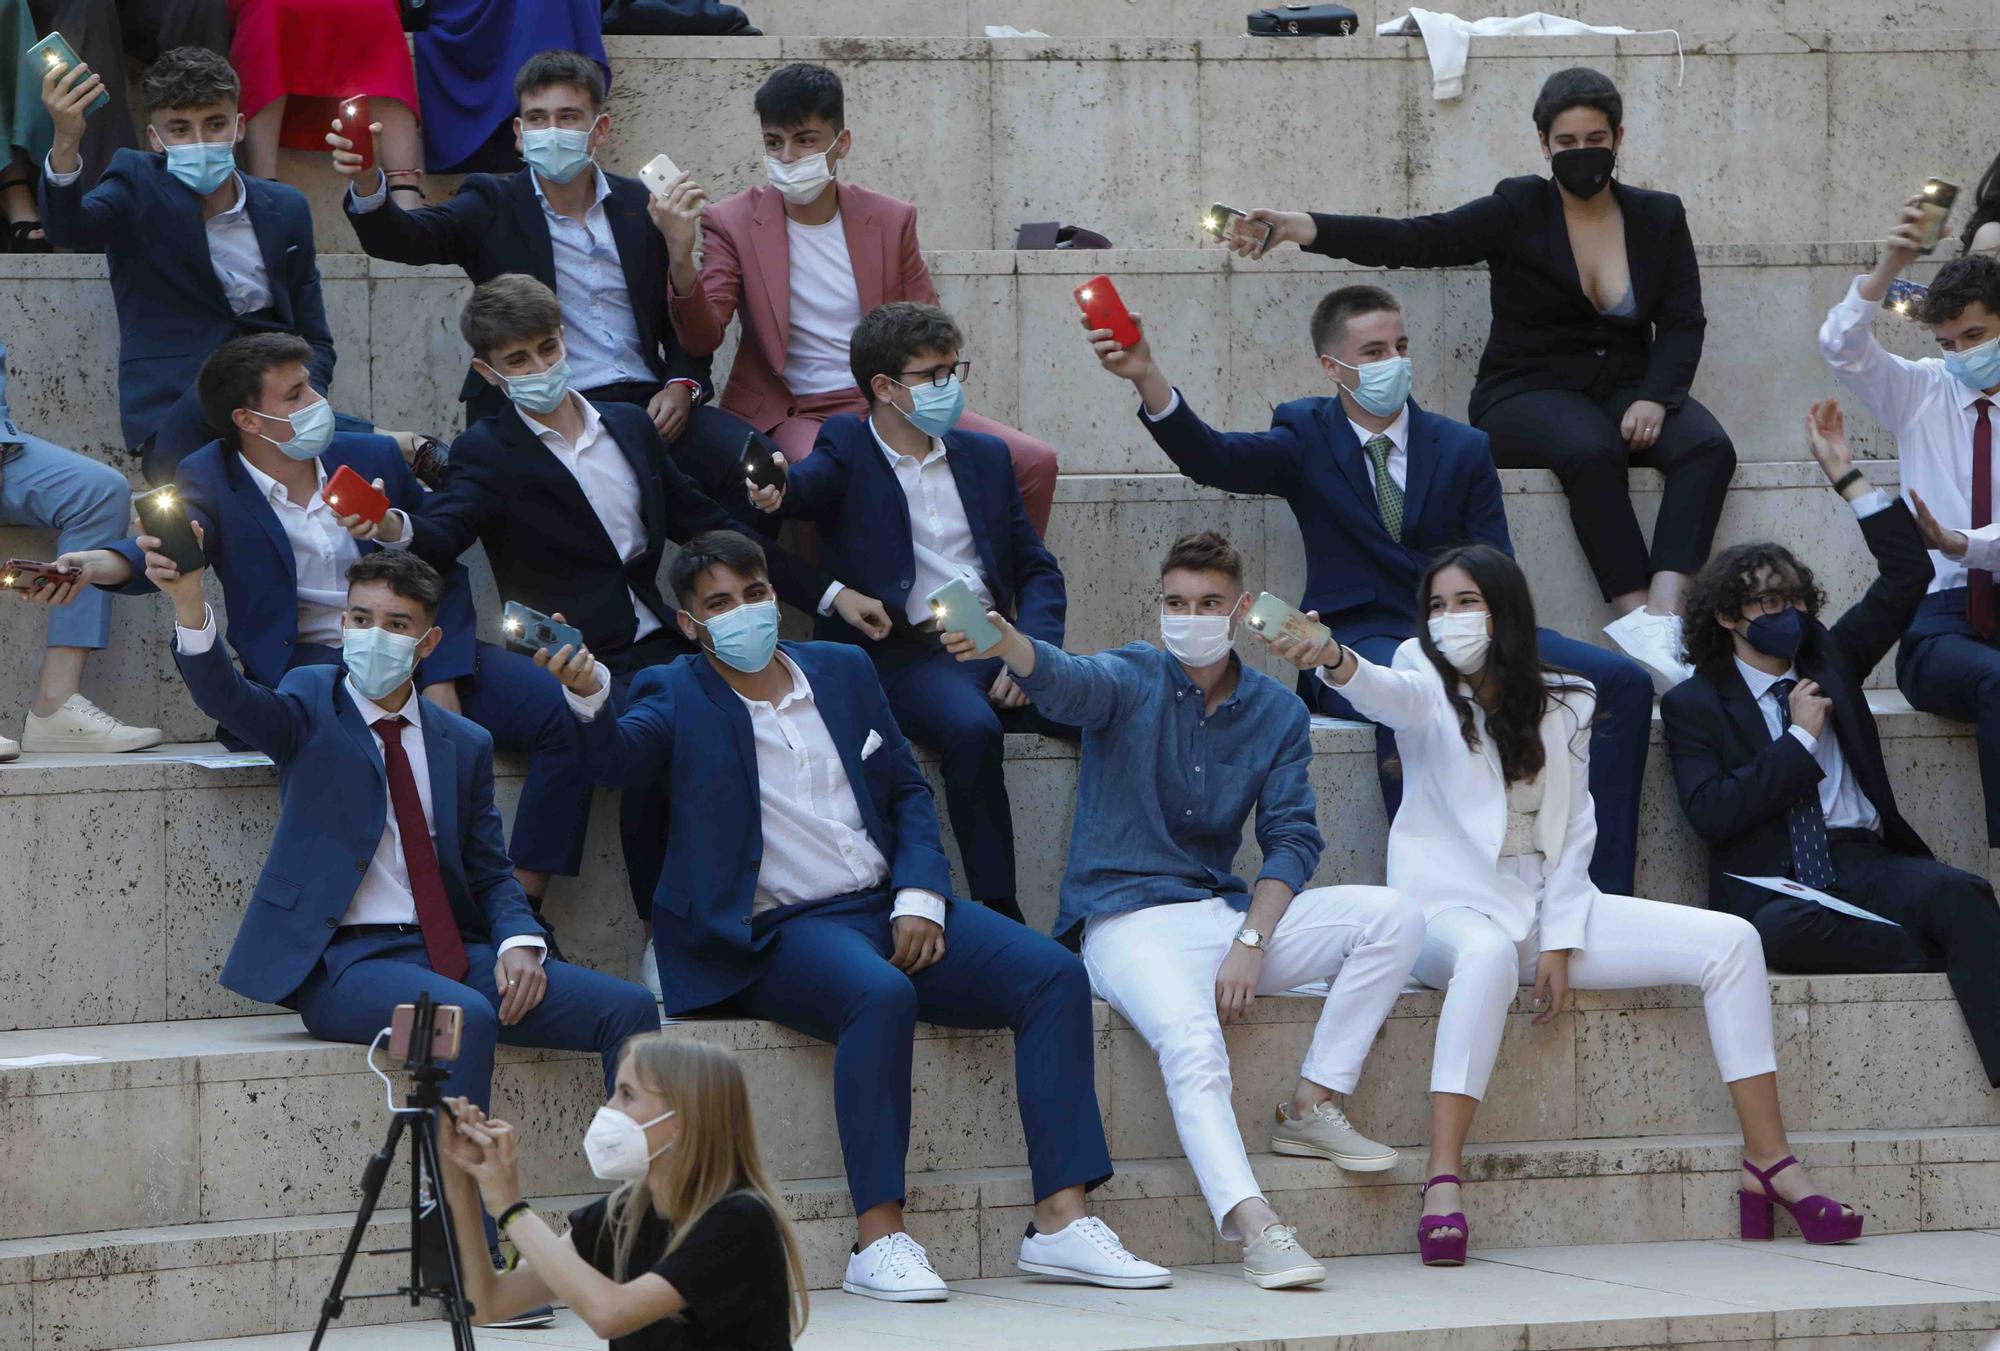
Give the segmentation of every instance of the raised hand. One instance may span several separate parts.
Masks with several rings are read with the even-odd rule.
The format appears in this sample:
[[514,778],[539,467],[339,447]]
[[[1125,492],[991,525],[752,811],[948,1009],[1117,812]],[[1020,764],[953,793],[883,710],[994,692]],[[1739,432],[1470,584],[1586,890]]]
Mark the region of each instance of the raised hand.
[[1967,535],[1959,531],[1947,529],[1940,524],[1917,492],[1912,488],[1908,494],[1919,530],[1927,548],[1940,552],[1951,559],[1962,559],[1966,553],[1970,542]]
[[1831,483],[1836,482],[1855,466],[1845,437],[1844,415],[1837,401],[1830,398],[1815,402],[1806,414],[1805,427],[1808,449]]

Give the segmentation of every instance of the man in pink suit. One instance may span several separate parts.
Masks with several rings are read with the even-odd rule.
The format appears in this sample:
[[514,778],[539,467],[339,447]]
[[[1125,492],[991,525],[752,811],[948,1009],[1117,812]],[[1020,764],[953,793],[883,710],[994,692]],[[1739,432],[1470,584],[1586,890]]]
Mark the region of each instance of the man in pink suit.
[[[810,453],[821,423],[838,412],[868,415],[867,399],[854,384],[848,361],[849,336],[864,314],[889,301],[914,301],[935,305],[939,299],[919,249],[913,205],[835,179],[835,167],[851,148],[840,78],[825,67],[793,63],[770,76],[755,95],[770,182],[706,207],[702,189],[689,180],[649,208],[671,254],[669,319],[685,351],[703,357],[720,347],[732,315],[742,315],[742,337],[720,405],[771,437],[793,462]],[[1055,452],[1049,444],[969,411],[957,425],[1006,441],[1026,508],[1038,532],[1046,532],[1057,472]],[[698,273],[693,262],[698,241],[706,254]]]

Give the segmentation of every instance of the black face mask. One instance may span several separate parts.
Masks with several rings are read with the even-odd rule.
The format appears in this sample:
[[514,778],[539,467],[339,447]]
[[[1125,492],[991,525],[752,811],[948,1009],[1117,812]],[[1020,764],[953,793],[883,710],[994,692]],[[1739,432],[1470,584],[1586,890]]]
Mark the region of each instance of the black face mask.
[[1608,147],[1567,148],[1553,153],[1550,162],[1553,176],[1562,187],[1576,197],[1588,200],[1604,190],[1611,178],[1616,158],[1615,151]]

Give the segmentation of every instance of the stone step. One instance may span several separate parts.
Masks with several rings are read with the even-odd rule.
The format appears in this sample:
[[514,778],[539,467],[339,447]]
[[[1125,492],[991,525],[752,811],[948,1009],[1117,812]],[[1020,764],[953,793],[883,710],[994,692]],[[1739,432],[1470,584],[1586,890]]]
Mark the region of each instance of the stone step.
[[[265,1011],[221,989],[215,979],[267,853],[276,812],[275,772],[269,768],[208,769],[171,758],[220,752],[209,742],[120,757],[25,757],[0,769],[0,857],[26,861],[0,957],[0,1029],[193,1019]],[[1898,694],[1885,690],[1872,695],[1900,808],[1943,860],[1980,871],[1988,864],[1975,813],[1965,809],[1980,793],[1970,730],[1911,710]],[[1075,746],[1047,738],[1010,736],[1007,772],[1016,824],[1022,903],[1032,924],[1051,927],[1069,839],[1077,770]],[[1375,773],[1372,730],[1329,720],[1315,731],[1313,781],[1328,847],[1315,882],[1377,882],[1383,877],[1385,825]],[[569,953],[600,969],[624,975],[640,939],[628,904],[614,799],[605,792],[593,812],[580,878],[555,880],[547,904]],[[1643,896],[1696,904],[1706,895],[1705,856],[1674,801],[1667,757],[1657,727],[1643,788],[1638,890]],[[499,757],[497,796],[503,817],[510,819],[524,773],[519,759]],[[102,937],[137,923],[158,940],[144,945],[105,943]],[[1257,856],[1251,840],[1237,865],[1254,871]],[[945,849],[955,860],[956,844],[947,827]],[[923,757],[936,789],[935,763]]]
[[[363,1048],[314,1041],[291,1014],[0,1033],[0,1137],[37,1166],[0,1175],[0,1238],[337,1213],[354,1205],[354,1184],[386,1125],[384,1083],[366,1067]],[[1568,1142],[1732,1131],[1734,1119],[1715,1073],[1695,991],[1655,989],[1579,994],[1576,1012],[1553,1027],[1533,1028],[1523,995],[1476,1132],[1481,1142]],[[1773,978],[1774,1017],[1786,1119],[1799,1133],[2000,1128],[2000,1093],[1988,1089],[1943,976]],[[924,1028],[915,1042],[912,1175],[1024,1166],[1014,1093],[1012,1035]],[[759,1114],[761,1148],[785,1182],[835,1178],[842,1172],[831,1104],[831,1048],[771,1025],[735,1019],[679,1023],[677,1034],[731,1047],[742,1061]],[[596,1189],[577,1146],[602,1091],[594,1057],[503,1048],[494,1080],[494,1109],[523,1127],[524,1186],[533,1194],[576,1194]],[[1428,1138],[1427,1084],[1439,994],[1416,990],[1400,998],[1350,1104],[1357,1124],[1376,1138],[1406,1146]],[[1180,1155],[1153,1053],[1101,1003],[1096,1008],[1096,1088],[1114,1158],[1132,1160]],[[1249,1022],[1230,1029],[1238,1123],[1253,1146],[1265,1140],[1272,1104],[1290,1087],[1321,1006],[1315,997],[1262,999]],[[2000,1205],[2000,1177],[1963,1189]],[[402,1199],[404,1178],[392,1175],[385,1198]],[[34,1065],[31,1057],[84,1057]]]
[[[1830,1249],[1711,1240],[1550,1248],[1476,1248],[1468,1267],[1450,1272],[1430,1271],[1404,1255],[1333,1258],[1323,1287],[1276,1297],[1247,1287],[1231,1264],[1182,1267],[1169,1291],[1114,1292],[1017,1277],[959,1283],[947,1304],[914,1309],[832,1292],[813,1295],[803,1349],[823,1351],[917,1345],[935,1348],[1091,1347],[1103,1351],[1322,1351],[1431,1351],[1442,1346],[1458,1351],[1636,1351],[1637,1347],[1701,1346],[1711,1351],[1975,1351],[2000,1324],[2000,1232],[1890,1235]],[[447,1351],[450,1330],[434,1323],[331,1332],[328,1351]],[[480,1334],[480,1341],[593,1351],[602,1345],[575,1314],[564,1309],[553,1328],[532,1334]],[[151,1351],[296,1351],[298,1338],[275,1337],[180,1343]]]

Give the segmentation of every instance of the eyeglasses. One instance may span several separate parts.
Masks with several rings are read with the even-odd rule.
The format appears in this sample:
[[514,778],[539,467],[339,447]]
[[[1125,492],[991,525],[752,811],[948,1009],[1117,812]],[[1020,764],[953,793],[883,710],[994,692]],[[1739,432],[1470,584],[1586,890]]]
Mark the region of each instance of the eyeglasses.
[[971,365],[970,360],[962,360],[953,364],[915,371],[903,371],[901,383],[908,387],[918,378],[936,387],[945,387],[955,374],[962,383],[967,376]]
[[1796,598],[1792,593],[1772,591],[1751,596],[1745,601],[1743,614],[1777,614],[1792,606]]

